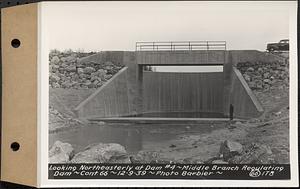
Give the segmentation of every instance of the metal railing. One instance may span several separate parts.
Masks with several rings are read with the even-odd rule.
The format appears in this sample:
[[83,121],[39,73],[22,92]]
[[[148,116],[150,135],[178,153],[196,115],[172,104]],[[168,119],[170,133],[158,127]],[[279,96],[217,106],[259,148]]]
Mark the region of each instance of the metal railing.
[[136,42],[136,51],[184,51],[203,50],[226,50],[226,41],[173,41],[171,42]]

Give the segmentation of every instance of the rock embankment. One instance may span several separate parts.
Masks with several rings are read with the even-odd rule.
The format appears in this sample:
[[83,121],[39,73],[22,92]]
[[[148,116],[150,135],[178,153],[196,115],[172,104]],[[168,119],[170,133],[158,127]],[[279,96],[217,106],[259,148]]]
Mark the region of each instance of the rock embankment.
[[206,163],[219,164],[266,164],[277,163],[274,159],[274,155],[270,147],[266,145],[262,145],[257,143],[252,143],[244,146],[239,143],[235,141],[226,140],[220,144],[219,156],[214,157],[204,162]]
[[51,149],[49,151],[49,163],[67,163],[71,160],[74,155],[74,150],[71,144],[67,143],[64,143],[60,141],[56,141],[53,145]]
[[124,147],[119,144],[115,143],[101,143],[89,146],[83,151],[76,154],[74,152],[72,145],[68,143],[64,143],[60,141],[56,141],[53,145],[49,151],[49,162],[52,163],[130,163],[130,160],[128,155]]
[[267,91],[271,89],[277,88],[282,89],[288,89],[289,87],[289,68],[288,61],[284,62],[242,62],[237,64],[237,67],[243,75],[244,78],[247,82],[249,86],[252,90],[263,91]]
[[66,128],[74,127],[77,126],[82,125],[82,122],[79,120],[69,115],[61,113],[56,109],[51,106],[49,108],[49,133],[51,133],[61,131],[65,129]]
[[69,144],[56,141],[52,147],[49,151],[49,159],[50,163],[178,163],[182,164],[191,163],[226,164],[230,163],[239,164],[241,163],[246,164],[261,164],[276,163],[274,160],[274,156],[269,146],[265,145],[261,145],[254,143],[249,144],[251,145],[244,146],[237,142],[233,141],[225,140],[220,146],[219,155],[211,158],[203,162],[199,162],[192,160],[188,158],[180,160],[176,160],[173,158],[163,158],[158,152],[152,151],[141,151],[134,155],[127,153],[126,148],[116,143],[101,143],[92,145],[87,147],[84,151],[74,154],[73,147]]
[[100,144],[90,146],[85,149],[85,151],[77,153],[71,160],[70,162],[73,163],[130,163],[130,161],[126,151],[124,147],[119,144],[115,143],[106,143],[108,144],[102,143],[98,143]]
[[104,62],[84,62],[80,61],[81,58],[87,56],[94,54],[93,52],[89,53],[80,53],[71,51],[63,52],[53,50],[49,55],[49,81],[50,87],[55,88],[78,89],[99,88],[108,80],[122,68],[121,64],[108,61]]

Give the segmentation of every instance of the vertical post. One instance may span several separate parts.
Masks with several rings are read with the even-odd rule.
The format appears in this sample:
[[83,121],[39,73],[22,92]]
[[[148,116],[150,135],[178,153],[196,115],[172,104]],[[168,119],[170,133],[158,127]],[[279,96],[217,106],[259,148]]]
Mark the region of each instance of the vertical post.
[[230,120],[233,120],[234,107],[231,103],[230,105],[230,109],[229,114]]
[[143,105],[143,71],[144,65],[136,65],[138,66],[137,73],[138,71],[137,75],[137,79],[138,95],[137,110],[137,114],[141,114],[142,113]]
[[207,58],[207,62],[206,62],[208,65],[209,61],[209,54],[208,56],[209,52],[208,53],[209,49],[208,41],[206,42],[207,48],[206,54]]
[[226,41],[224,41],[225,50],[224,51],[224,65],[226,62]]

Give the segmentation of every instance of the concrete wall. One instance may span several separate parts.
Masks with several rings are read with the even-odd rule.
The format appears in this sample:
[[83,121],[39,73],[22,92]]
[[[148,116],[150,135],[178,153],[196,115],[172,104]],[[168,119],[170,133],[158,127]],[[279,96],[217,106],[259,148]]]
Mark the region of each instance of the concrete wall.
[[211,51],[140,51],[136,52],[137,59],[137,63],[139,64],[152,65],[160,65],[164,64],[171,65],[188,64],[195,65],[200,64],[198,65],[205,64],[224,64],[224,57],[226,52],[224,51],[213,50]]
[[149,72],[144,72],[143,83],[143,113],[154,112],[206,112],[223,113],[223,72],[209,73],[171,73]]
[[139,95],[139,90],[138,75],[139,77],[138,71],[139,73],[138,67],[136,63],[136,57],[135,52],[124,52],[123,63],[128,69],[127,68],[128,75],[127,73],[127,77],[128,97],[129,105],[131,112],[137,113],[141,111],[142,105],[141,97]]
[[78,105],[75,109],[76,114],[79,118],[92,117],[115,117],[128,115],[133,114],[129,104],[128,97],[128,92],[127,81],[128,73],[127,66],[121,70],[106,83],[85,100]]
[[[248,86],[241,73],[234,67],[233,66],[232,73],[232,77],[230,93],[230,99],[229,104],[232,104],[234,107],[234,117],[243,118],[251,118],[260,116],[263,112],[263,108],[251,90]],[[228,109],[229,111],[229,107],[228,105]]]

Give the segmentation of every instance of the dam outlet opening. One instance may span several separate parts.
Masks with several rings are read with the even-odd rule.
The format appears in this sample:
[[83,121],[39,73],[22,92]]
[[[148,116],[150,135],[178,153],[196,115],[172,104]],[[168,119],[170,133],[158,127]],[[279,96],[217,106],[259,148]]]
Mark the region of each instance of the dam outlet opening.
[[140,72],[141,85],[142,107],[142,113],[131,116],[132,117],[146,117],[153,118],[157,117],[166,118],[224,118],[229,117],[223,114],[223,94],[224,90],[223,75],[223,65],[157,65],[141,65]]

